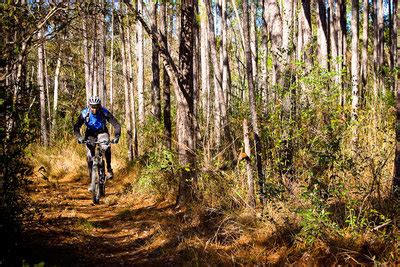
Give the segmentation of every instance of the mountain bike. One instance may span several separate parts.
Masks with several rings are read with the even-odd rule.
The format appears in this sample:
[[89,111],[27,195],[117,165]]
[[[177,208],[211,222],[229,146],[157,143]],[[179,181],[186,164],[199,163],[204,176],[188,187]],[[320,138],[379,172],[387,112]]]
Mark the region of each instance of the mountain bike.
[[109,141],[92,141],[88,140],[83,143],[95,146],[95,154],[93,158],[92,170],[91,175],[91,184],[90,186],[92,190],[90,190],[92,194],[92,200],[94,204],[99,204],[100,198],[105,195],[105,188],[106,182],[105,169],[104,152],[101,148],[102,143],[103,144],[107,145],[112,143]]

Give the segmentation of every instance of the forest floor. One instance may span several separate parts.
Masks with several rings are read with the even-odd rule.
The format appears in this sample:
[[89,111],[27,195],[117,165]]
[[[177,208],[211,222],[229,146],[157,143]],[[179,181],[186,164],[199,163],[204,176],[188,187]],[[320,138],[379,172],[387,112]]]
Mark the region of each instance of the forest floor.
[[298,225],[290,223],[283,208],[268,220],[255,219],[255,214],[245,209],[236,209],[228,213],[199,206],[188,210],[176,207],[173,202],[164,196],[161,200],[154,196],[137,193],[132,187],[132,182],[137,179],[134,169],[129,170],[124,168],[122,163],[116,163],[115,178],[107,183],[106,196],[100,200],[100,205],[92,205],[91,196],[87,190],[88,180],[83,156],[75,155],[74,149],[70,154],[59,158],[44,156],[48,161],[44,167],[62,166],[54,162],[68,158],[69,165],[50,170],[48,176],[36,165],[34,175],[28,178],[28,183],[25,189],[33,216],[25,221],[22,236],[18,245],[18,255],[27,265],[42,264],[53,266],[66,266],[165,265],[169,266],[228,265],[255,265],[264,264],[281,266],[286,264],[307,265],[336,265],[340,263],[355,265],[362,263],[370,264],[374,261],[367,255],[379,255],[379,251],[385,250],[386,242],[372,242],[378,244],[375,253],[365,240],[349,238],[345,245],[342,240],[316,243],[310,248],[296,241],[296,236],[300,229]]
[[115,201],[121,193],[121,186],[117,186],[118,176],[108,183],[106,190],[106,196],[99,205],[92,205],[91,196],[87,190],[87,183],[85,179],[79,177],[62,179],[55,183],[38,179],[29,186],[32,205],[40,212],[35,215],[33,220],[26,224],[21,244],[21,253],[28,264],[43,263],[51,265],[112,265],[171,264],[188,260],[183,259],[184,255],[176,254],[176,247],[181,240],[183,232],[190,231],[187,224],[182,230],[184,216],[182,212],[176,209],[169,203],[156,203],[148,199],[139,199],[128,207]]
[[[232,243],[223,245],[216,242],[218,229],[221,224],[217,223],[218,219],[198,216],[188,216],[184,210],[176,208],[170,201],[157,202],[153,199],[140,196],[136,199],[131,197],[125,203],[124,198],[124,178],[118,177],[118,172],[116,177],[107,183],[106,196],[97,206],[92,204],[91,196],[87,190],[87,177],[78,174],[62,177],[54,181],[37,176],[30,178],[30,183],[27,190],[35,214],[32,219],[25,223],[23,235],[19,247],[19,254],[26,264],[39,264],[63,266],[80,265],[112,266],[117,265],[189,265],[220,264],[229,265],[237,263],[256,261],[260,260],[260,251],[251,257],[244,248],[237,250],[238,246]],[[247,238],[246,243],[251,240]]]

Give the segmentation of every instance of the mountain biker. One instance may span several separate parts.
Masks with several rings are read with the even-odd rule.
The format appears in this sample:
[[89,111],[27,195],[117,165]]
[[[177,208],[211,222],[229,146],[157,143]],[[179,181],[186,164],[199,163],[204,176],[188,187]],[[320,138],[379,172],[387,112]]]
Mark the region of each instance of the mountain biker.
[[[82,110],[74,126],[74,133],[79,143],[82,144],[87,140],[94,141],[96,140],[100,142],[104,141],[108,144],[101,144],[103,152],[105,150],[105,154],[107,169],[107,179],[113,179],[113,171],[111,165],[111,148],[109,142],[110,138],[107,126],[107,122],[111,123],[115,130],[114,139],[110,142],[114,143],[118,143],[121,132],[121,126],[112,113],[107,110],[106,108],[102,107],[100,98],[97,96],[93,96],[89,98],[89,106]],[[91,183],[93,158],[95,154],[95,145],[88,143],[86,144],[87,156],[87,161],[89,172],[89,178]],[[79,130],[84,123],[86,126],[85,136],[83,138]],[[89,186],[89,192],[93,189]]]

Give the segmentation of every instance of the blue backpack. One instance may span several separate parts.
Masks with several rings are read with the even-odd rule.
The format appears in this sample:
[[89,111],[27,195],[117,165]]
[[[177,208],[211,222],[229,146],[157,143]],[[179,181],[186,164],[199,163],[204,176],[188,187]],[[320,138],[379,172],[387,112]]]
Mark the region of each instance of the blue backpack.
[[89,108],[87,108],[83,109],[81,113],[84,119],[86,127],[91,131],[98,132],[103,131],[106,129],[106,125],[107,119],[109,112],[106,108],[102,107],[97,112],[95,115],[91,113]]

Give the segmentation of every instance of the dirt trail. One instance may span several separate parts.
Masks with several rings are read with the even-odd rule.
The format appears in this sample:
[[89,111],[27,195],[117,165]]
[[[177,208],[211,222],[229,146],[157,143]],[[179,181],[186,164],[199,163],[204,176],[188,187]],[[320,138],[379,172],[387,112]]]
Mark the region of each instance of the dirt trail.
[[102,265],[106,266],[113,265],[171,264],[186,261],[179,252],[175,255],[174,251],[179,242],[179,234],[189,229],[179,226],[184,217],[183,213],[179,213],[168,203],[155,204],[148,200],[141,199],[135,204],[128,206],[121,204],[120,191],[118,191],[116,178],[107,185],[106,198],[101,200],[100,205],[92,205],[90,195],[87,191],[87,184],[81,179],[68,179],[60,180],[57,184],[36,180],[30,187],[30,195],[33,202],[40,212],[36,214],[34,219],[26,226],[21,244],[21,252],[26,262],[31,264],[43,262],[50,265]]

